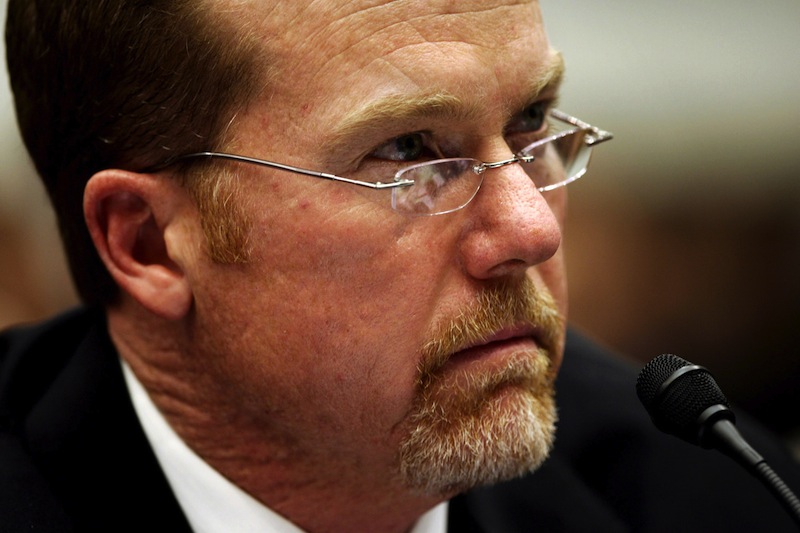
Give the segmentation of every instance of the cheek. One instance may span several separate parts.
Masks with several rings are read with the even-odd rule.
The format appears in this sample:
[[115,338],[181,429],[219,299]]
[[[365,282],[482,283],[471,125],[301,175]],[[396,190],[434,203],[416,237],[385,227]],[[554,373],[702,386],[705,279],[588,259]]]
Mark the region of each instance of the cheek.
[[[234,371],[255,390],[272,388],[275,401],[303,404],[303,410],[318,423],[334,426],[347,420],[369,421],[379,428],[397,422],[405,413],[414,391],[418,351],[433,315],[445,272],[443,243],[430,241],[430,230],[398,224],[390,212],[378,212],[372,205],[344,212],[331,211],[331,205],[306,201],[286,202],[281,213],[258,220],[252,235],[253,254],[247,266],[217,266],[224,290],[215,289],[212,306],[235,348]],[[210,280],[209,286],[220,287]]]
[[564,258],[564,249],[562,244],[556,254],[547,261],[535,267],[537,274],[554,298],[558,306],[559,311],[564,318],[567,318],[568,304],[568,294],[565,263]]
[[548,192],[542,193],[548,204],[548,205],[554,214],[560,225],[563,233],[567,209],[568,191],[567,187],[561,187]]

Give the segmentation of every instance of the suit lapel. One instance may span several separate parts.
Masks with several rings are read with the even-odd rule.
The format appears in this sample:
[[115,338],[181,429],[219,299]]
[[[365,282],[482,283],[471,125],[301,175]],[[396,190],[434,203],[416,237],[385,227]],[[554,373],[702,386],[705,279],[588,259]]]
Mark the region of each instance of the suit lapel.
[[47,392],[31,411],[25,426],[27,441],[32,454],[48,479],[52,480],[54,490],[78,531],[191,531],[143,433],[130,401],[116,352],[102,322],[94,324],[68,363],[58,374]]

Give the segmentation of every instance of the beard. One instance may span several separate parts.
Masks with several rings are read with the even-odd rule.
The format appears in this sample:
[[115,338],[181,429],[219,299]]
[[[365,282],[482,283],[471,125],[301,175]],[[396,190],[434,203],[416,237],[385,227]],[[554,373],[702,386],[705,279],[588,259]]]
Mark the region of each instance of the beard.
[[[505,283],[489,288],[480,294],[476,303],[452,321],[437,328],[423,349],[418,372],[417,391],[408,420],[410,428],[400,445],[399,462],[401,480],[410,489],[429,495],[444,496],[462,492],[470,488],[514,478],[535,470],[547,457],[554,441],[556,414],[554,391],[555,370],[551,362],[561,350],[563,321],[550,294],[537,289],[528,277],[516,284]],[[455,380],[444,379],[446,363],[454,353],[483,342],[498,330],[522,323],[536,326],[538,348],[515,351],[500,370],[472,372]]]

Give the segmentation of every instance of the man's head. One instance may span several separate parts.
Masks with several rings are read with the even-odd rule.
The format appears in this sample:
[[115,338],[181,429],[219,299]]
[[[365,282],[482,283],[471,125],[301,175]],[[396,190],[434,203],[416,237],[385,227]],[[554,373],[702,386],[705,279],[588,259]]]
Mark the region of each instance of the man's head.
[[[63,112],[70,120],[58,123],[58,136],[79,128],[67,151],[51,162],[52,142],[40,149],[33,129],[25,135],[56,202],[73,202],[65,191],[88,179],[82,205],[95,248],[123,297],[109,308],[111,333],[118,348],[182,437],[207,461],[246,490],[299,523],[311,526],[367,502],[384,516],[413,512],[455,492],[531,470],[548,454],[555,416],[551,389],[563,347],[566,289],[560,245],[566,200],[563,188],[542,194],[519,163],[488,168],[479,192],[463,209],[436,216],[413,216],[391,210],[391,193],[221,159],[181,178],[174,166],[154,172],[136,171],[180,153],[217,149],[369,182],[431,158],[471,157],[491,163],[506,160],[532,140],[547,135],[546,115],[555,102],[562,67],[560,57],[549,48],[536,2],[375,0],[265,2],[209,1],[127,11],[127,32],[112,53],[78,35],[83,62],[121,62],[109,77],[94,73],[92,93],[75,79],[83,70],[67,71],[70,98],[36,113],[37,96],[22,96],[21,122],[48,123]],[[246,260],[216,261],[206,243],[215,231],[245,250]],[[38,18],[27,2],[12,2],[13,22]],[[304,517],[300,504],[318,498],[330,509]],[[86,149],[94,162],[76,166],[69,152]],[[151,51],[152,64],[133,63],[137,45]],[[208,223],[212,207],[231,218],[242,223]],[[148,44],[133,36],[137,28],[150,32]],[[31,84],[15,83],[15,92],[35,91]],[[75,21],[57,31],[78,32]],[[54,32],[66,22],[45,24]],[[59,54],[47,45],[37,53]],[[171,43],[159,56],[161,41]]]

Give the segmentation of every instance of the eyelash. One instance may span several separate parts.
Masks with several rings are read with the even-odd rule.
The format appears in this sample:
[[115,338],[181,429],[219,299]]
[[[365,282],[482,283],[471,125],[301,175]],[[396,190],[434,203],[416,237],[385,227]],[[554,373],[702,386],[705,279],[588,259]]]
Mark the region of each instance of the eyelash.
[[[537,141],[544,138],[551,133],[551,125],[548,119],[550,111],[555,107],[555,102],[553,98],[548,100],[542,100],[530,105],[520,114],[516,116],[512,120],[506,127],[505,136],[512,151],[516,152]],[[514,121],[522,117],[523,121],[531,118],[525,116],[533,107],[538,107],[537,113],[541,115],[535,118],[542,121],[537,130],[533,130],[523,127],[515,131]]]
[[[393,162],[411,162],[420,160],[426,152],[432,160],[446,157],[441,148],[435,141],[431,132],[427,131],[420,131],[401,135],[386,141],[371,151],[369,157],[374,160]],[[513,118],[506,127],[504,133],[512,150],[516,152],[531,143],[546,136],[550,130],[547,118],[549,112],[554,106],[554,99],[538,101],[528,106]],[[405,159],[401,157],[393,158],[389,157],[387,152],[398,147],[397,142],[407,140],[419,140],[418,146],[420,153],[411,158]],[[541,116],[542,123],[537,130],[531,131],[524,126],[515,131],[514,122],[521,118],[523,122],[532,118],[529,114],[533,108],[539,108],[534,112]],[[407,144],[405,148],[415,148]],[[381,152],[385,153],[381,155],[377,155]],[[541,117],[536,116],[537,120]]]
[[[433,135],[429,132],[414,132],[402,135],[385,142],[371,152],[371,156],[377,159],[382,159],[392,161],[411,162],[419,159],[427,152],[431,159],[438,159],[444,157],[441,150],[433,139]],[[382,151],[388,152],[395,149],[398,153],[404,149],[419,150],[419,155],[405,159],[401,156],[394,158],[389,157],[387,152],[383,157],[376,155]],[[418,141],[415,145],[411,145],[414,141]]]

